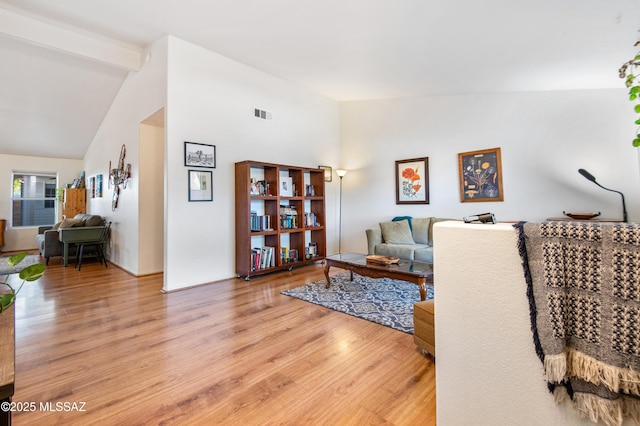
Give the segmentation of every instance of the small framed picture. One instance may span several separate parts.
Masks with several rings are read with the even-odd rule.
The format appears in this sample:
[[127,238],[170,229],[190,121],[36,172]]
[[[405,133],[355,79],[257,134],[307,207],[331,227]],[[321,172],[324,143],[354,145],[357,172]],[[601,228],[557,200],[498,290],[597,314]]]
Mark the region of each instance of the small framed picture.
[[324,171],[324,178],[325,182],[331,182],[332,180],[332,167],[328,166],[318,166],[319,169],[323,169]]
[[212,171],[190,170],[188,171],[189,185],[189,201],[213,201],[213,192]]
[[429,204],[429,189],[428,166],[428,157],[396,161],[396,204]]
[[197,167],[216,168],[216,149],[215,145],[210,145],[184,141],[184,165],[188,167]]
[[293,195],[293,187],[292,178],[290,177],[281,177],[280,180],[280,188],[279,195],[285,197],[292,197]]
[[492,148],[483,150],[460,153],[458,155],[460,187],[460,202],[479,202],[502,201],[504,200],[502,181],[501,156],[500,148]]

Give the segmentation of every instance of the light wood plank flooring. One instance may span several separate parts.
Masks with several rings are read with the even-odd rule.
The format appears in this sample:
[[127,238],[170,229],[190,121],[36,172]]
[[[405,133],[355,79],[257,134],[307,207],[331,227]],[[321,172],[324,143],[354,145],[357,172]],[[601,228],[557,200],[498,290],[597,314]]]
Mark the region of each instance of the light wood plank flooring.
[[[81,272],[52,259],[43,279],[25,285],[16,303],[16,387],[13,402],[36,402],[38,409],[32,412],[18,412],[13,415],[14,425],[94,424],[107,425],[194,425],[198,424],[289,425],[435,425],[435,365],[417,351],[411,335],[279,294],[283,290],[324,278],[320,264],[247,280],[236,278],[162,295],[162,275],[136,278],[114,266],[104,267],[96,262],[84,263]],[[41,411],[40,403],[75,402],[83,411]]]

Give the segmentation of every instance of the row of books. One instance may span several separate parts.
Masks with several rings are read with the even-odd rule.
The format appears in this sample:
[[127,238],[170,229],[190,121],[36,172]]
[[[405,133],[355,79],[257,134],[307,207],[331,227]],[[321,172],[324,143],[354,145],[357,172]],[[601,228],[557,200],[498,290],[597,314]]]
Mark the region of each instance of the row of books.
[[298,250],[296,249],[291,249],[286,247],[282,247],[281,250],[281,261],[283,264],[286,263],[290,263],[297,262],[298,260]]
[[272,221],[270,215],[259,215],[253,210],[250,215],[250,231],[273,231],[273,226]]
[[298,228],[298,219],[297,212],[294,206],[280,205],[280,225],[281,229],[293,229]]
[[306,186],[306,196],[315,196],[315,189],[314,185],[308,184]]
[[[250,217],[250,230],[254,232],[269,231],[274,231],[272,220],[270,215],[258,215],[256,212],[252,211]],[[280,222],[280,229],[295,229],[299,227],[298,216],[295,208],[281,206],[281,213],[279,218]],[[317,216],[312,212],[304,214],[304,227],[317,227],[322,225],[317,221]]]
[[[261,247],[256,247],[251,250],[251,269],[252,271],[274,267],[276,266],[275,251],[275,247],[269,246],[265,246]],[[293,248],[283,247],[280,250],[280,254],[281,264],[298,262],[300,259],[298,250]],[[305,249],[305,254],[308,259],[318,255],[317,247],[317,243],[313,242],[309,242],[308,246]]]
[[305,213],[305,227],[317,227],[322,225],[317,221],[317,216],[312,212],[308,213]]
[[[251,250],[251,271],[275,267],[275,248],[270,246],[266,246],[262,247],[256,247]],[[282,264],[297,262],[299,259],[299,254],[297,249],[292,249],[282,246],[280,255]]]
[[266,246],[262,247],[257,247],[252,249],[251,254],[251,270],[256,270],[269,268],[275,266],[275,255],[274,257],[275,248],[270,246]]

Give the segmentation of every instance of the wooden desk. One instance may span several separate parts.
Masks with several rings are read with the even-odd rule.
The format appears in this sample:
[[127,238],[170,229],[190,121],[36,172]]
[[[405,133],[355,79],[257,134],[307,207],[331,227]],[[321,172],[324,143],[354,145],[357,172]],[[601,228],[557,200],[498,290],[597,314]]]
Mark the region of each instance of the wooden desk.
[[[14,392],[15,368],[15,310],[13,305],[0,314],[0,403],[5,402],[10,402]],[[11,411],[0,411],[0,425],[11,425]]]

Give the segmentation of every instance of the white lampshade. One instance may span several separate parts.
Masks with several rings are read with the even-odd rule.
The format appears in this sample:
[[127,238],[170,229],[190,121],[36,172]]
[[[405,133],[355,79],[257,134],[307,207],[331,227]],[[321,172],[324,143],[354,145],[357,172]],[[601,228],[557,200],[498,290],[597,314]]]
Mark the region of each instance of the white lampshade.
[[336,169],[336,174],[341,178],[345,176],[347,174],[347,170],[341,169]]

